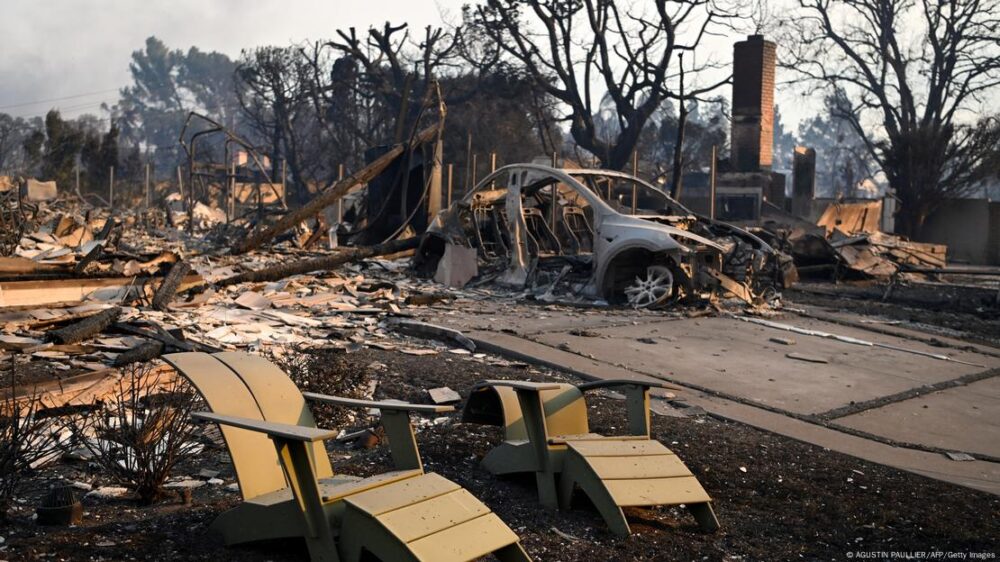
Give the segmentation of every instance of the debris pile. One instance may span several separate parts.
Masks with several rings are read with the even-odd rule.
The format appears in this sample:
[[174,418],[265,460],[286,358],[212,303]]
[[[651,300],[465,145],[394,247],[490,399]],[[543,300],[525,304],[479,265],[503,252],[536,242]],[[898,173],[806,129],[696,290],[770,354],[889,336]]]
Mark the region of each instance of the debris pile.
[[836,221],[832,224],[827,213],[814,226],[800,220],[769,222],[755,231],[793,257],[799,273],[804,276],[844,280],[880,280],[897,279],[924,280],[927,274],[947,267],[947,245],[913,242],[901,236],[882,232],[873,227],[870,217],[854,218],[847,222]]

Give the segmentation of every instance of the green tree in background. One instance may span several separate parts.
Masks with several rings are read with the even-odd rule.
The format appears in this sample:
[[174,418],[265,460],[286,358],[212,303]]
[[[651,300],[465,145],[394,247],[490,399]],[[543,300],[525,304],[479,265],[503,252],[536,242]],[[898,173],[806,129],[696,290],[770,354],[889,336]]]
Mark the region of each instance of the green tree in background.
[[157,37],[148,37],[144,49],[133,52],[130,68],[133,84],[122,89],[120,103],[112,110],[120,127],[122,140],[129,145],[140,145],[152,155],[154,169],[162,176],[172,175],[172,170],[184,160],[178,140],[186,115],[190,111],[198,111],[228,126],[234,126],[238,106],[233,85],[234,63],[226,55],[215,52],[204,52],[192,46],[186,54],[180,50],[171,50]]

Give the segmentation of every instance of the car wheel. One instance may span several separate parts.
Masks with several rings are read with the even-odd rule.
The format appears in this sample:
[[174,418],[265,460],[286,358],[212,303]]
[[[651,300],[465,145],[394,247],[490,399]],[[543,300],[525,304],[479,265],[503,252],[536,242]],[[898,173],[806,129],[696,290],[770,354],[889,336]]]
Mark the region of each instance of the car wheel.
[[646,268],[645,274],[637,276],[633,282],[623,290],[629,304],[633,307],[639,309],[649,308],[663,305],[670,300],[674,293],[674,278],[672,272],[667,266],[659,265],[652,265]]

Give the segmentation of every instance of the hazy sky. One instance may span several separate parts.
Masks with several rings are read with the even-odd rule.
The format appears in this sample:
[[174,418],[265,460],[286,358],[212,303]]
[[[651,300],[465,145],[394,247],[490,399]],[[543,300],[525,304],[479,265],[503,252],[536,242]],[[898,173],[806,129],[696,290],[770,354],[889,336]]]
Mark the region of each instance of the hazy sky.
[[[0,57],[0,111],[19,116],[43,115],[50,107],[59,107],[66,117],[99,112],[100,102],[115,102],[118,88],[130,83],[128,66],[132,51],[142,48],[147,37],[155,34],[171,48],[186,50],[193,45],[205,51],[219,51],[235,58],[242,48],[332,37],[335,30],[353,26],[363,29],[386,22],[409,22],[418,34],[425,25],[441,23],[441,13],[456,19],[465,0],[269,0],[0,0],[0,17],[5,23]],[[794,121],[808,109],[790,93],[778,90],[778,104],[788,108],[781,113]],[[716,59],[730,61],[733,38],[712,41]]]

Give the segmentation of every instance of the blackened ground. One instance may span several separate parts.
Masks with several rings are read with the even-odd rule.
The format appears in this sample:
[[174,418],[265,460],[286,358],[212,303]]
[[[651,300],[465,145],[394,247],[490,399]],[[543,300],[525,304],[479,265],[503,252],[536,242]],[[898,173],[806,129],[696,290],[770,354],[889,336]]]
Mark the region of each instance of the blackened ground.
[[[842,560],[855,551],[931,551],[1000,553],[1000,498],[869,463],[740,425],[702,416],[683,418],[653,416],[654,436],[680,455],[713,497],[722,529],[713,535],[700,532],[689,515],[680,509],[629,509],[633,536],[622,540],[609,534],[597,513],[583,500],[570,512],[547,512],[537,505],[532,479],[495,478],[479,467],[479,459],[502,438],[500,429],[459,423],[457,413],[446,423],[421,420],[418,439],[427,470],[437,472],[463,485],[495,511],[521,536],[527,550],[537,560],[604,562],[630,560]],[[57,477],[101,479],[86,467],[63,465],[48,470],[32,483],[18,520],[0,532],[6,539],[0,558],[15,560],[304,560],[307,554],[299,541],[282,541],[242,548],[225,548],[206,531],[214,515],[237,503],[238,495],[217,485],[196,488],[192,507],[170,502],[143,509],[126,500],[85,501],[88,516],[80,529],[44,529],[26,520],[42,489]],[[447,385],[465,395],[472,383],[485,378],[572,380],[569,376],[508,363],[490,364],[459,355],[414,356],[372,349],[345,355],[336,364],[343,369],[365,369],[380,381],[376,396],[427,402],[426,389]],[[333,446],[331,452],[337,469],[363,476],[388,469],[387,449],[353,450]],[[623,404],[600,394],[589,399],[592,429],[612,434],[624,426]],[[178,472],[192,476],[203,468],[219,471],[228,484],[234,478],[224,450],[210,450]]]

